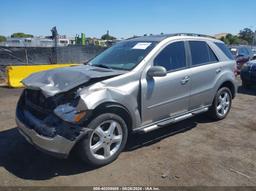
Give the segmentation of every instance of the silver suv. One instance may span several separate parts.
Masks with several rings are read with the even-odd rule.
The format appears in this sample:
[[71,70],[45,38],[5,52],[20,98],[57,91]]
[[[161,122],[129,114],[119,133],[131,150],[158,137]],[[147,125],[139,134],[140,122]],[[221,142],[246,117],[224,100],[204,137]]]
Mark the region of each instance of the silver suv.
[[82,159],[92,165],[98,166],[107,164],[115,160],[126,145],[128,135],[133,132],[148,132],[160,128],[168,128],[167,125],[192,117],[197,114],[207,112],[213,118],[217,120],[224,119],[229,112],[232,100],[236,95],[235,74],[235,62],[232,55],[223,42],[207,36],[192,34],[171,34],[173,35],[148,36],[122,41],[108,49],[84,65],[51,70],[33,74],[22,81],[26,88],[22,94],[17,106],[16,119],[20,132],[28,141],[39,149],[58,156],[67,157],[75,145]]

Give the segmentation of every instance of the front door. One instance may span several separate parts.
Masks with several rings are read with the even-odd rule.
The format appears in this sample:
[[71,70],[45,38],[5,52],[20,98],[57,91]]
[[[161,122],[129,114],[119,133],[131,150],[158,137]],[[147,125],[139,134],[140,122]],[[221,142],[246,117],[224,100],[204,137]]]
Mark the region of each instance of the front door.
[[157,55],[153,61],[152,65],[161,66],[165,67],[168,72],[166,76],[149,78],[146,74],[142,76],[141,83],[141,96],[142,122],[142,126],[156,121],[183,113],[188,110],[189,100],[190,81],[189,70],[186,57],[185,45],[183,41],[178,42],[174,42],[168,45]]

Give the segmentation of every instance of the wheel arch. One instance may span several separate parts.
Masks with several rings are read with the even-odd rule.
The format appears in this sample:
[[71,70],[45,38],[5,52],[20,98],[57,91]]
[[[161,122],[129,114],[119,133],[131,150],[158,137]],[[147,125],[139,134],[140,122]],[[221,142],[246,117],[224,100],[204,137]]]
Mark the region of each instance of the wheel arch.
[[226,87],[230,89],[232,96],[231,94],[233,100],[236,95],[236,87],[233,82],[232,82],[228,80],[228,81],[223,82],[219,87],[218,90],[224,87]]
[[92,118],[94,118],[100,115],[100,114],[107,113],[113,113],[120,116],[125,122],[128,128],[129,133],[133,128],[133,121],[132,116],[129,111],[126,107],[118,103],[112,102],[104,102],[96,107],[92,112]]

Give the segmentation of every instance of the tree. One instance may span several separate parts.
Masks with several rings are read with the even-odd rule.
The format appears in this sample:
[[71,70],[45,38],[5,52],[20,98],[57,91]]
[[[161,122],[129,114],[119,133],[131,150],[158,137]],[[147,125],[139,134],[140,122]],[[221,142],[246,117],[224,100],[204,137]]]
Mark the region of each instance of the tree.
[[32,39],[33,35],[29,34],[21,33],[23,32],[17,32],[19,33],[14,33],[10,36],[13,38],[30,38],[31,37]]
[[240,31],[239,36],[241,39],[246,41],[250,44],[252,44],[253,40],[254,33],[251,29],[247,28],[244,28],[244,29]]
[[219,39],[222,40],[224,42],[226,43],[224,44],[233,45],[237,45],[241,43],[242,42],[240,38],[238,36],[230,34],[227,34],[224,38],[224,36]]
[[105,35],[102,35],[101,39],[104,40],[115,40],[117,38],[115,37],[114,37],[108,34],[103,34]]
[[116,37],[114,37],[110,35],[109,36],[109,31],[107,31],[107,33],[103,35],[102,35],[101,39],[104,40],[116,40]]
[[1,35],[0,36],[0,42],[2,42],[6,41],[6,37]]

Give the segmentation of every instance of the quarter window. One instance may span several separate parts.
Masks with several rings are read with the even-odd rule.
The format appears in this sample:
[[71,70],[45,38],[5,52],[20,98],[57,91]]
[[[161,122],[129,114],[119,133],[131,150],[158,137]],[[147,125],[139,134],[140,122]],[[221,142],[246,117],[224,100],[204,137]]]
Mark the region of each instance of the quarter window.
[[185,47],[184,42],[174,42],[169,45],[162,50],[155,59],[154,61],[154,65],[161,66],[163,66],[167,71],[180,69],[181,68],[185,68],[186,66],[186,60]]
[[218,62],[218,60],[216,56],[212,50],[211,49],[206,42],[200,41],[190,41],[189,43],[191,52],[192,60],[192,64],[193,66],[197,65],[201,65],[211,63]]
[[224,43],[217,42],[215,43],[222,51],[229,59],[234,60],[234,56],[232,55],[236,55],[237,51],[237,49],[233,48],[231,48],[231,51],[228,49]]

